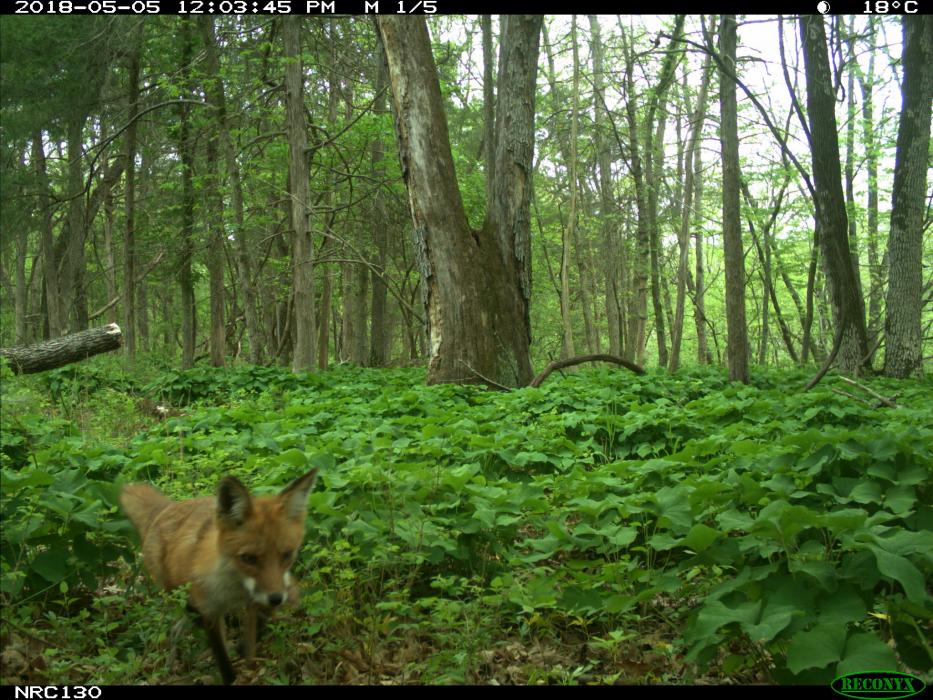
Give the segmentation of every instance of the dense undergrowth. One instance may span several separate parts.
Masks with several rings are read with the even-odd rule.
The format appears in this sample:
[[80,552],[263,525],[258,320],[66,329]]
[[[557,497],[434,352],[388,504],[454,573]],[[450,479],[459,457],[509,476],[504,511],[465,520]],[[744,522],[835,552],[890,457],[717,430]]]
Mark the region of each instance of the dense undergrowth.
[[[933,607],[933,382],[866,380],[880,394],[897,396],[898,408],[874,407],[832,390],[844,387],[830,375],[812,392],[801,393],[806,374],[797,370],[758,370],[752,386],[729,385],[721,371],[704,368],[639,376],[615,369],[592,369],[550,378],[544,387],[503,393],[458,386],[423,387],[423,371],[340,368],[311,376],[268,368],[150,372],[144,379],[115,370],[101,359],[28,378],[3,377],[0,590],[2,601],[3,682],[104,683],[217,682],[203,635],[170,636],[171,625],[182,616],[183,592],[159,593],[139,569],[134,535],[116,507],[116,489],[128,480],[149,480],[177,499],[212,492],[222,474],[235,473],[256,492],[272,492],[314,464],[323,474],[311,498],[306,542],[295,569],[303,590],[300,604],[280,615],[261,644],[255,668],[239,668],[241,680],[264,683],[397,683],[826,682],[843,673],[875,669],[906,669],[930,680]],[[153,402],[169,405],[169,418],[154,418]]]

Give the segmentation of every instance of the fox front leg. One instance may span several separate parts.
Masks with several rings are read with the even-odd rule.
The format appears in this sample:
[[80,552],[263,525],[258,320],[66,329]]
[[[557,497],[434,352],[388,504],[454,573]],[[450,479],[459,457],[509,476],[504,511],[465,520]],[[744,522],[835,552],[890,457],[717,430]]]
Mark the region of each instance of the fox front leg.
[[238,643],[237,649],[241,657],[248,661],[253,659],[255,655],[256,644],[261,637],[267,626],[270,614],[261,607],[256,605],[251,605],[248,609],[246,613],[243,632]]
[[254,604],[250,604],[247,609],[245,616],[245,626],[241,637],[240,652],[242,656],[246,661],[250,661],[254,658],[256,646],[258,617],[257,606]]
[[214,620],[205,616],[203,619],[204,627],[208,636],[209,643],[224,684],[229,685],[233,683],[236,677],[229,657],[225,645],[224,622],[222,616]]

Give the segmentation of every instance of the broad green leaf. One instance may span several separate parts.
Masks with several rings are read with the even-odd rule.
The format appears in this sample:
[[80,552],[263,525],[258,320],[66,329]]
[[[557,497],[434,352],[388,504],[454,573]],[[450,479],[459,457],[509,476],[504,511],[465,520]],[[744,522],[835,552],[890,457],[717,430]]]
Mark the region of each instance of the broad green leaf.
[[794,579],[790,574],[782,574],[764,580],[762,596],[764,602],[760,616],[754,624],[743,624],[742,628],[754,641],[769,641],[773,639],[789,625],[795,617],[807,615],[813,608],[814,595],[811,587]]
[[67,564],[68,554],[65,550],[59,549],[54,549],[38,554],[31,562],[31,568],[46,580],[53,583],[57,583],[67,575],[69,568]]
[[724,531],[747,531],[754,525],[754,519],[750,516],[737,510],[731,509],[719,514],[716,518],[717,523]]
[[837,584],[836,574],[834,565],[827,561],[818,560],[812,561],[804,561],[791,558],[788,562],[789,571],[798,574],[805,574],[814,580],[825,590],[830,591],[834,590]]
[[634,527],[619,527],[612,530],[606,537],[607,541],[616,546],[621,547],[625,547],[629,545],[635,540],[638,535],[638,530]]
[[749,625],[754,625],[759,618],[762,605],[762,600],[748,601],[732,606],[728,606],[719,600],[709,600],[698,613],[696,621],[692,627],[690,637],[695,640],[703,639],[711,635],[723,626],[735,622],[743,623]]
[[633,596],[614,595],[605,600],[605,607],[606,611],[612,614],[615,614],[627,611],[634,606],[637,602]]
[[701,552],[705,550],[720,536],[720,532],[701,523],[693,526],[685,538],[682,540],[681,545],[686,547],[696,552]]
[[873,633],[858,633],[850,636],[846,644],[845,651],[842,659],[835,670],[838,676],[870,670],[896,670],[897,664],[894,652],[881,640]]
[[820,625],[832,625],[843,628],[849,623],[856,622],[865,618],[867,612],[864,602],[855,587],[849,583],[842,583],[834,593],[823,595],[818,603],[818,613],[817,617]]
[[811,630],[799,632],[790,640],[786,657],[787,666],[792,673],[797,674],[806,669],[815,668],[822,668],[841,659],[845,648],[846,632],[844,626],[822,624]]
[[304,468],[308,463],[307,455],[303,451],[292,448],[283,452],[277,456],[277,461],[299,468]]
[[658,551],[666,551],[674,548],[682,543],[682,538],[677,538],[666,532],[660,532],[655,534],[648,540],[648,544],[654,549]]
[[886,492],[884,496],[884,505],[892,512],[898,515],[904,516],[911,511],[916,503],[916,494],[913,486],[897,485],[892,485]]
[[909,600],[919,604],[928,599],[925,589],[923,576],[917,568],[906,558],[886,551],[878,547],[869,546],[876,559],[879,571],[884,575],[897,581],[903,586]]
[[871,481],[863,481],[853,488],[849,495],[851,499],[859,503],[868,504],[875,504],[880,505],[882,498],[882,491],[880,486],[877,482]]

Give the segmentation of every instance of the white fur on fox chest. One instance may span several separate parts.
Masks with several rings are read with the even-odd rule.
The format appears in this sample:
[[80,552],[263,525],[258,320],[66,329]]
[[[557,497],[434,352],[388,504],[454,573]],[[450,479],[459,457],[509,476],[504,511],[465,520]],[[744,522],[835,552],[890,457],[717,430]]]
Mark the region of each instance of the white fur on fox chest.
[[201,606],[203,613],[211,617],[218,617],[234,609],[246,607],[250,601],[250,595],[243,576],[228,560],[222,557],[220,565],[200,579],[198,583],[204,594]]

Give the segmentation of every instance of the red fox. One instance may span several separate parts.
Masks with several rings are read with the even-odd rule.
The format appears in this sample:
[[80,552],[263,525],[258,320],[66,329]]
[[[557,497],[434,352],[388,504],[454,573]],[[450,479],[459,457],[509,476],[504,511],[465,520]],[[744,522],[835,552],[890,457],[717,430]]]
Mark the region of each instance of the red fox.
[[224,614],[246,607],[242,649],[247,661],[254,656],[258,619],[290,598],[291,580],[289,570],[303,541],[308,497],[317,477],[317,468],[294,481],[276,496],[253,497],[237,478],[229,476],[220,481],[216,496],[175,502],[147,484],[129,484],[120,493],[121,505],[140,535],[144,564],[157,583],[168,590],[190,582],[189,606],[201,615],[214,657],[224,683],[231,684],[235,676],[225,645]]

